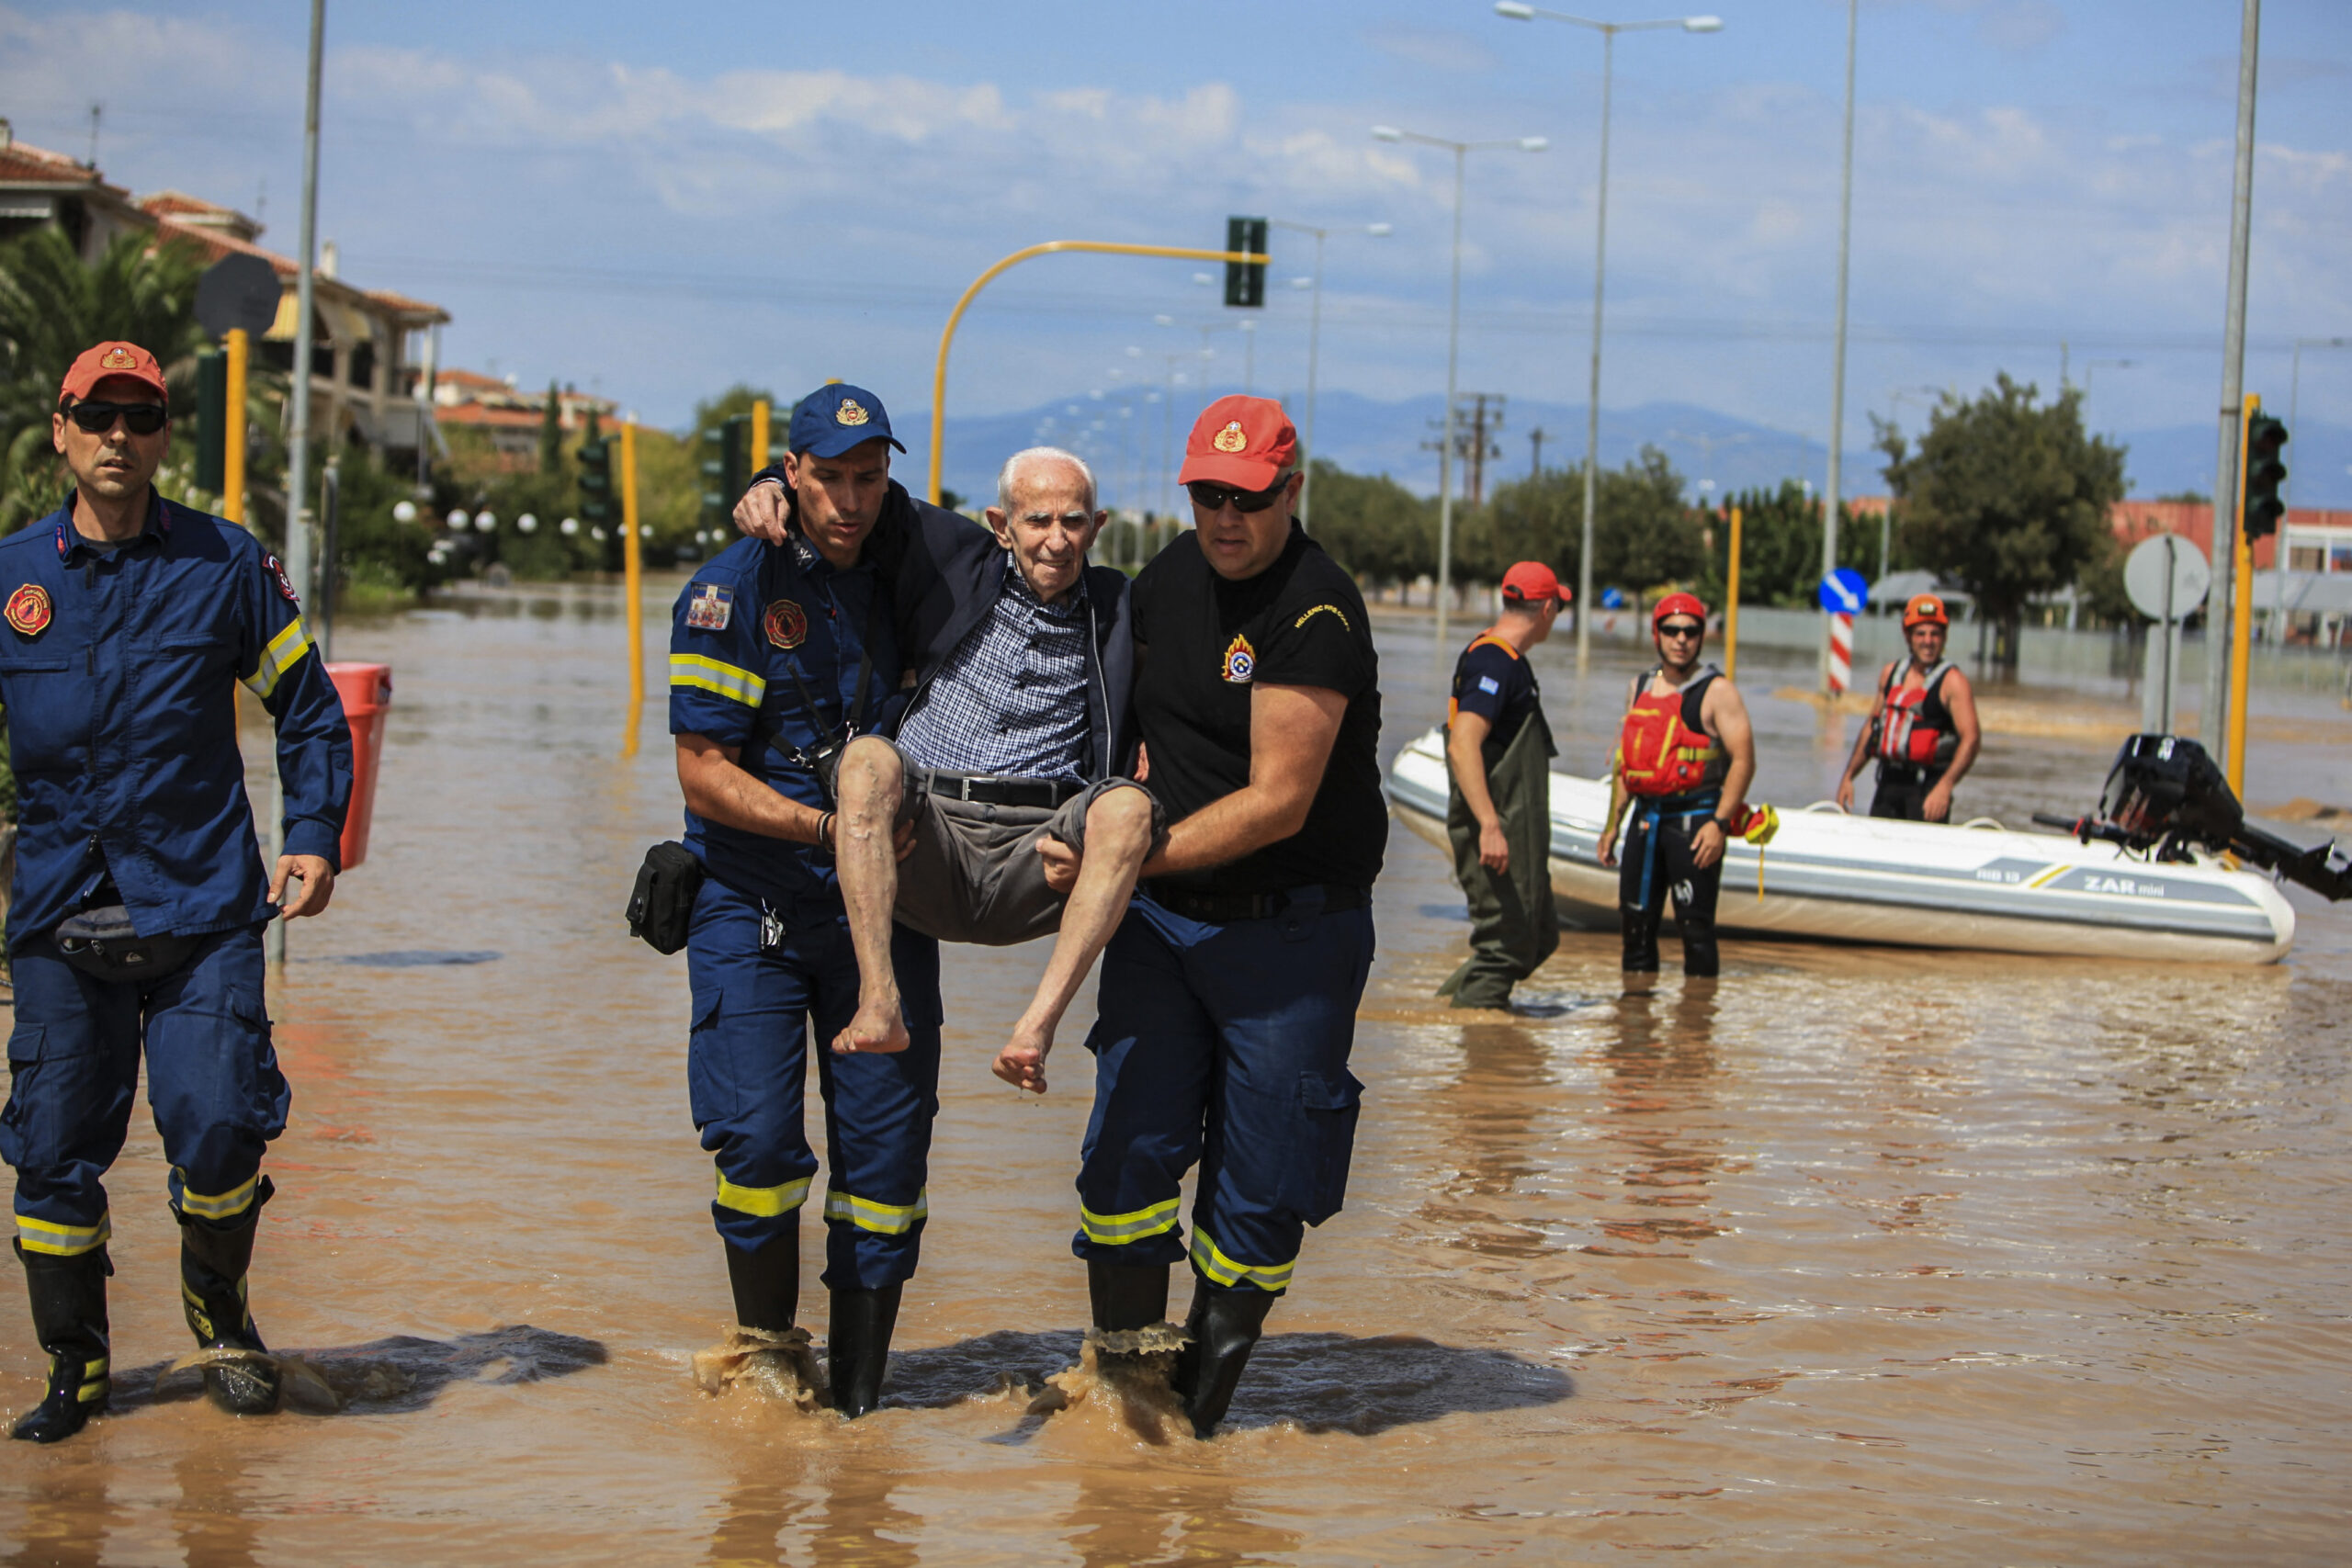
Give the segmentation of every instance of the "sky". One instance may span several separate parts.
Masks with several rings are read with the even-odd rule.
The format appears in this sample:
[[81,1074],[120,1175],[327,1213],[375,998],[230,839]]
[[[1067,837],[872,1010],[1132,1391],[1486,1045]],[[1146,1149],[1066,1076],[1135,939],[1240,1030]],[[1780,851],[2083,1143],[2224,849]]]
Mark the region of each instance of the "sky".
[[[1444,150],[1374,141],[1375,123],[1458,141],[1549,141],[1470,152],[1464,192],[1458,382],[1464,389],[1581,405],[1589,375],[1603,43],[1584,28],[1500,19],[1485,0],[956,4],[886,0],[858,6],[328,0],[318,223],[349,278],[448,308],[443,363],[598,389],[658,424],[684,425],[695,400],[745,380],[789,396],[841,376],[920,417],[948,308],[1001,254],[1050,238],[1219,246],[1234,212],[1327,228],[1318,381],[1379,401],[1441,393],[1445,384],[1455,159]],[[1878,412],[1916,429],[1936,390],[1978,391],[2002,370],[2052,391],[2064,367],[2102,431],[2211,428],[2220,389],[2240,8],[2222,0],[1868,0],[1860,6],[1846,439],[1850,477]],[[1829,427],[1846,6],[1832,0],[1711,0],[1721,32],[1635,31],[1616,39],[1610,149],[1603,408],[1683,403],[1821,442]],[[107,177],[261,209],[273,248],[296,245],[307,6],[284,0],[0,9],[0,109],[23,141],[85,156],[95,102]],[[1017,266],[979,296],[953,344],[946,414],[1007,412],[1085,390],[1240,385],[1296,399],[1306,383],[1314,237],[1277,229],[1268,309],[1228,312],[1189,261],[1056,256]],[[2246,383],[2284,411],[2297,342],[2352,336],[2352,4],[2276,0],[2264,6]],[[2290,391],[2301,418],[2352,426],[2352,348],[2307,343]],[[2352,475],[2306,475],[2299,499],[2352,501]]]

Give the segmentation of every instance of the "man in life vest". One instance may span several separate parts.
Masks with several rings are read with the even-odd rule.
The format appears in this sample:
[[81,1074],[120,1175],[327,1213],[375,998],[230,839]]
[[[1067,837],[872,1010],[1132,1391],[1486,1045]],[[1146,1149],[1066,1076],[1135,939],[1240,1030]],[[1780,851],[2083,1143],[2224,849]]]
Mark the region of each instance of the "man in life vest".
[[1460,655],[1453,676],[1446,746],[1451,783],[1448,824],[1457,878],[1464,892],[1472,919],[1471,955],[1439,989],[1456,1008],[1505,1008],[1514,984],[1532,974],[1557,947],[1557,923],[1549,871],[1549,761],[1555,751],[1528,653],[1549,636],[1568,592],[1542,562],[1521,561],[1510,568],[1501,584],[1502,615]]
[[[1651,615],[1659,664],[1634,682],[1612,768],[1611,807],[1598,846],[1602,865],[1619,865],[1623,969],[1629,974],[1655,974],[1659,966],[1657,933],[1669,892],[1683,941],[1686,976],[1714,976],[1719,971],[1714,919],[1727,836],[1748,824],[1745,795],[1756,767],[1750,719],[1736,689],[1714,665],[1700,663],[1707,610],[1694,595],[1675,592],[1658,602]],[[1621,816],[1629,820],[1621,857],[1615,836]]]
[[1869,759],[1877,758],[1876,785],[1870,816],[1940,823],[1950,818],[1953,788],[1980,753],[1981,729],[1966,675],[1943,660],[1948,628],[1948,609],[1936,594],[1919,594],[1906,604],[1903,625],[1910,654],[1882,668],[1871,719],[1858,738],[1836,796],[1839,807],[1852,808],[1855,780]]

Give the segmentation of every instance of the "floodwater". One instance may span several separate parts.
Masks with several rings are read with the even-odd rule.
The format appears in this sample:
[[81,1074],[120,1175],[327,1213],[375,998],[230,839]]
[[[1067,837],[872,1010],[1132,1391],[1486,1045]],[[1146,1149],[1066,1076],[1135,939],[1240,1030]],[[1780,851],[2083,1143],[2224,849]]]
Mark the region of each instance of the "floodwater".
[[[624,761],[625,661],[609,590],[480,601],[344,630],[340,652],[397,671],[372,851],[323,919],[298,923],[272,1009],[294,1094],[252,1294],[264,1333],[319,1372],[307,1409],[234,1422],[164,1369],[185,1350],[158,1142],[142,1114],[114,1175],[116,1412],[63,1447],[0,1450],[0,1559],[11,1563],[1406,1563],[1466,1555],[1543,1563],[1701,1552],[1722,1562],[2340,1562],[2352,1498],[2352,1258],[2341,1203],[2352,1169],[2352,919],[2299,894],[2304,936],[2290,963],[2253,971],[1728,942],[1720,982],[1685,984],[1672,959],[1655,995],[1621,998],[1613,935],[1570,935],[1515,1014],[1455,1015],[1430,1002],[1466,932],[1445,861],[1400,829],[1375,904],[1383,939],[1355,1048],[1368,1092],[1347,1211],[1315,1233],[1220,1438],[1150,1443],[1103,1406],[1025,1416],[1026,1388],[1071,1361],[1086,1311],[1070,1179],[1088,1107],[1083,994],[1045,1100],[1020,1098],[986,1070],[1043,953],[950,949],[948,1050],[922,1271],[907,1292],[887,1408],[855,1426],[692,1385],[690,1357],[718,1340],[729,1298],[685,1095],[685,967],[628,940],[619,912],[643,845],[678,828],[658,685]],[[1967,810],[2008,818],[2091,804],[2112,744],[2003,736],[1962,795]],[[2350,804],[2343,714],[2330,699],[2281,698],[2294,739],[2257,745],[2254,797]],[[1803,670],[1744,667],[1764,738],[1761,796],[1788,805],[1824,795],[1842,750],[1804,705],[1761,696]],[[1594,769],[1628,663],[1606,663],[1580,694],[1562,649],[1540,660],[1569,767]],[[1442,667],[1424,621],[1383,625],[1391,750],[1438,713]],[[30,1404],[41,1372],[14,1269],[0,1275],[0,1402]],[[808,1320],[822,1335],[812,1215]]]

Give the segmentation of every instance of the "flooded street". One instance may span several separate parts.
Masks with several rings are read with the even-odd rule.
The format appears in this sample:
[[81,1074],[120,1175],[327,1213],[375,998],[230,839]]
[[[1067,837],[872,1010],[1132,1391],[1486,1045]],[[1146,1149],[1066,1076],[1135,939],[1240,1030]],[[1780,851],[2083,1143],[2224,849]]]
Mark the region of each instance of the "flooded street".
[[[55,1450],[11,1443],[0,1467],[0,1561],[16,1563],[1399,1563],[1483,1556],[1539,1563],[1699,1551],[1726,1562],[2334,1562],[2352,1525],[2352,1249],[2342,1219],[2352,1167],[2352,910],[2293,893],[2302,929],[2290,962],[2257,970],[1726,942],[1721,981],[1684,984],[1673,942],[1656,994],[1621,998],[1615,933],[1574,933],[1522,994],[1530,1015],[1455,1014],[1432,1001],[1469,929],[1443,856],[1397,827],[1375,902],[1382,943],[1354,1048],[1367,1094],[1346,1212],[1314,1233],[1218,1440],[1148,1443],[1101,1406],[1028,1417],[1027,1387],[1073,1361],[1088,1308],[1071,1183],[1091,1094],[1080,993],[1043,1100],[1020,1097],[988,1072],[1046,951],[946,949],[948,1025],[922,1270],[907,1289],[885,1410],[853,1426],[692,1386],[690,1357],[719,1340],[729,1296],[685,1094],[686,966],[629,939],[620,911],[645,845],[681,829],[658,673],[626,761],[627,678],[611,590],[486,598],[342,630],[336,653],[396,671],[370,852],[323,919],[297,923],[270,1009],[294,1100],[252,1279],[261,1332],[318,1370],[311,1407],[237,1423],[204,1403],[194,1372],[159,1375],[186,1350],[159,1142],[142,1107],[113,1174],[115,1413]],[[2260,694],[2249,795],[2352,805],[2352,718],[2325,693]],[[2008,821],[2092,806],[2114,746],[2052,732],[1991,736],[1961,807]],[[1770,696],[1809,665],[1740,661],[1762,741],[1757,796],[1788,807],[1828,795],[1853,729],[1822,738],[1811,705]],[[1634,655],[1614,649],[1578,691],[1568,649],[1538,657],[1566,769],[1598,772]],[[1424,619],[1385,622],[1385,756],[1442,715],[1444,670]],[[0,1269],[0,1400],[20,1411],[41,1388],[18,1269]],[[802,1318],[823,1335],[813,1205]],[[656,655],[672,581],[648,586]]]

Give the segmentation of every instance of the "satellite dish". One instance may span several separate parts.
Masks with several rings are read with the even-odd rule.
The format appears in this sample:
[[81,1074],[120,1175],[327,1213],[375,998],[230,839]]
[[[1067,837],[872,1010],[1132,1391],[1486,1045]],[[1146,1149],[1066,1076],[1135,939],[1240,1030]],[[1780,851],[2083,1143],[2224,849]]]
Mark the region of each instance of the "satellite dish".
[[214,338],[224,338],[230,331],[241,329],[254,334],[265,333],[277,320],[282,289],[273,266],[258,255],[234,252],[207,269],[199,277],[194,307],[199,324]]

